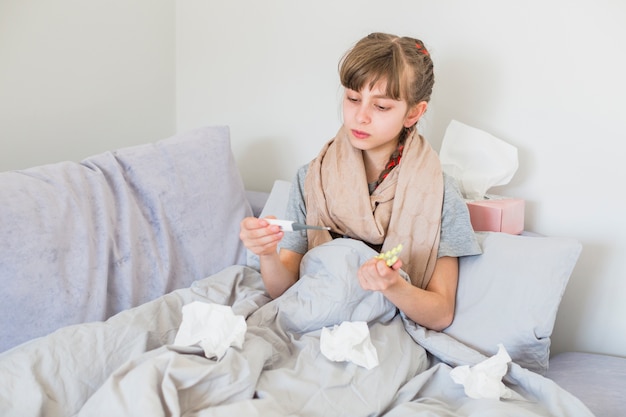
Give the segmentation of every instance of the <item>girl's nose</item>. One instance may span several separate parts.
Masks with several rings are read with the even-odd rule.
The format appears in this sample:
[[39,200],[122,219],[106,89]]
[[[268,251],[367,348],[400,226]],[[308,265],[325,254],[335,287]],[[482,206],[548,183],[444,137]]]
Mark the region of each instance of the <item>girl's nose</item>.
[[357,111],[356,117],[356,121],[360,124],[370,123],[369,122],[371,118],[369,113],[368,106],[364,105],[360,105]]

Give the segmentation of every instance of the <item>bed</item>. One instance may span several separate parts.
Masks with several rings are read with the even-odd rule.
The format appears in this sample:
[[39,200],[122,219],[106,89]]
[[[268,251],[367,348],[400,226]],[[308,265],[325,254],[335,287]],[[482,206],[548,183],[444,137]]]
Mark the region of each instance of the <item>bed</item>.
[[[579,353],[550,359],[550,339],[560,301],[582,247],[574,238],[477,233],[484,254],[461,259],[456,317],[451,326],[441,332],[428,330],[407,319],[379,294],[362,290],[354,278],[356,267],[376,253],[358,241],[340,238],[309,252],[303,259],[300,280],[282,296],[272,301],[263,288],[255,256],[247,252],[238,239],[239,223],[246,215],[283,215],[290,182],[278,179],[270,193],[246,191],[231,151],[229,128],[211,125],[156,142],[95,155],[79,163],[66,162],[0,174],[0,278],[3,289],[0,298],[0,416],[287,416],[398,416],[433,415],[600,416],[618,415],[623,408],[624,359]],[[194,307],[225,309],[239,325],[225,326],[226,318],[212,321],[208,339],[216,339],[222,348],[210,350],[203,343],[177,344]],[[610,366],[612,377],[600,380],[605,389],[596,391],[583,381]],[[233,343],[222,345],[229,333],[243,323],[244,329]],[[342,326],[353,329],[359,324],[359,338],[338,332]],[[495,362],[504,375],[486,372]]]

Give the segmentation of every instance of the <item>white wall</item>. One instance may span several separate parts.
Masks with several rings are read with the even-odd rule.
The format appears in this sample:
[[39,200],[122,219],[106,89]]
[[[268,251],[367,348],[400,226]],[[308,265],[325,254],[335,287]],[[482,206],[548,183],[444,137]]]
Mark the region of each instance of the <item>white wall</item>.
[[77,160],[103,151],[163,138],[175,133],[175,6],[173,0],[119,0],[97,1],[63,0],[48,1],[28,0],[0,0],[0,172],[64,160]]
[[521,166],[511,184],[494,191],[527,199],[526,228],[550,235],[571,236],[582,241],[584,249],[565,295],[554,332],[553,351],[582,350],[626,356],[626,277],[623,256],[626,252],[625,198],[623,192],[626,128],[624,109],[626,65],[623,50],[626,40],[626,5],[616,0],[503,2],[494,0],[432,2],[425,0],[388,1],[360,0],[297,2],[286,0],[268,0],[260,2],[191,0],[177,3],[177,127],[179,131],[205,124],[230,124],[235,155],[248,187],[268,190],[275,178],[290,179],[297,167],[314,157],[323,143],[332,137],[339,125],[337,63],[341,55],[355,40],[374,30],[421,37],[430,49],[436,65],[436,84],[433,102],[421,129],[438,150],[446,127],[452,118],[487,131],[518,147]]

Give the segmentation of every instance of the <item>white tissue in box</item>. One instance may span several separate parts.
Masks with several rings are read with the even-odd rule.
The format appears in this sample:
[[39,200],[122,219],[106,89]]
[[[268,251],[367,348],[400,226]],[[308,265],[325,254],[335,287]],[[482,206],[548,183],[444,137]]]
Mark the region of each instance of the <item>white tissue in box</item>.
[[457,180],[464,198],[471,200],[475,200],[484,198],[488,190],[493,187],[508,184],[518,169],[518,155],[517,148],[503,141],[484,131],[464,124],[453,119],[446,130],[440,152],[440,159],[444,172]]
[[183,318],[173,345],[182,346],[190,346],[199,345],[204,351],[206,357],[221,359],[229,347],[233,346],[238,348],[242,347],[247,329],[247,325],[243,316],[234,314],[230,306],[195,301],[182,307]]

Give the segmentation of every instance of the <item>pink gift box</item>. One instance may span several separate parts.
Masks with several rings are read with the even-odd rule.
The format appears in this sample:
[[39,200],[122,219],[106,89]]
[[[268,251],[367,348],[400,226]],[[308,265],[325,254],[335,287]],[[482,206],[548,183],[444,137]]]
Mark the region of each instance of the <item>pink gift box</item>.
[[467,202],[472,226],[475,231],[488,231],[503,232],[511,234],[520,234],[524,229],[524,209],[525,205],[523,199],[504,198],[480,200]]

